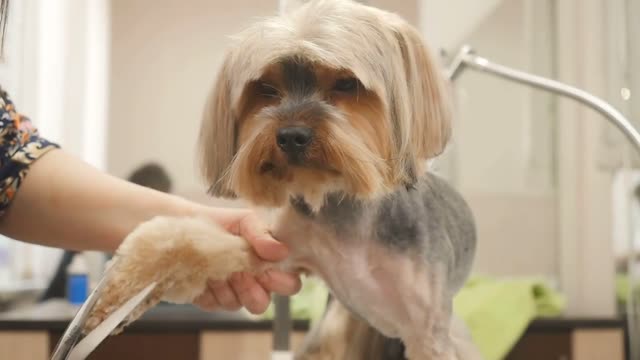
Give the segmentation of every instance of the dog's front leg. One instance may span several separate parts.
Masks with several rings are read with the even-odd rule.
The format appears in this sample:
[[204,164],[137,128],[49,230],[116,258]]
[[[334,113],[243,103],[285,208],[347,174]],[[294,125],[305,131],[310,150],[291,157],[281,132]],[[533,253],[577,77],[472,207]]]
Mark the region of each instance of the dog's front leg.
[[375,329],[365,322],[357,318],[338,301],[333,298],[323,319],[313,328],[303,344],[296,352],[295,360],[405,360],[402,344],[399,340],[386,338]]
[[435,336],[426,332],[423,333],[424,338],[415,338],[405,341],[405,355],[408,360],[468,360],[470,359],[459,358],[456,353],[448,337]]
[[413,331],[417,336],[408,337],[405,341],[405,351],[406,357],[410,360],[420,360],[424,359],[433,360],[483,360],[479,350],[475,345],[467,328],[465,323],[454,315],[449,315],[448,312],[435,316],[442,316],[441,320],[437,320],[435,324],[443,324],[436,327],[431,326],[429,331]]
[[406,325],[405,334],[402,338],[405,345],[405,354],[408,360],[469,360],[467,359],[458,359],[449,333],[450,323],[450,316],[448,311],[440,309],[432,309],[426,314],[427,322]]
[[300,348],[296,350],[295,360],[340,360],[345,359],[347,340],[349,336],[348,331],[350,327],[350,322],[353,320],[351,316],[338,301],[332,301],[320,322],[313,327]]
[[218,225],[207,219],[193,218],[157,217],[140,225],[123,241],[110,265],[105,285],[86,325],[86,331],[91,330],[138,292],[153,282],[157,284],[149,297],[130,314],[123,325],[131,322],[162,300],[178,303],[189,303],[205,291],[207,280],[226,280],[233,272],[248,271],[259,271],[273,265],[264,263],[256,256],[248,242],[243,238],[230,234]]

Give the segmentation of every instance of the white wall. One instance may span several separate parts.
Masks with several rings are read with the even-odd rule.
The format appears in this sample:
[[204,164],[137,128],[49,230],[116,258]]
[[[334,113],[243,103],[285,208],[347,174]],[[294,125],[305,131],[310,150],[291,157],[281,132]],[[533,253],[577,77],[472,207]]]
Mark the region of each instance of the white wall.
[[[550,103],[548,98],[537,99],[530,88],[472,71],[467,71],[456,82],[458,116],[455,137],[457,160],[457,182],[462,189],[472,192],[522,193],[547,192],[552,189],[552,135],[553,113],[549,111]],[[548,64],[552,61],[551,45],[539,45],[534,36],[535,32],[544,32],[544,20],[551,22],[549,15],[539,17],[543,24],[534,27],[533,9],[529,5],[530,1],[517,0],[504,2],[485,18],[471,34],[461,42],[471,44],[478,53],[498,63],[547,76],[551,76]],[[544,125],[548,125],[539,133],[532,131]],[[545,111],[535,111],[542,107]],[[543,39],[549,44],[550,39]]]
[[[557,281],[568,299],[568,314],[610,316],[614,311],[611,175],[603,166],[602,145],[603,130],[607,127],[599,115],[571,101],[545,95],[483,74],[467,71],[456,84],[459,114],[449,168],[453,178],[469,201],[478,219],[479,245],[475,271],[502,275],[542,275]],[[607,94],[605,16],[610,7],[610,2],[597,0],[565,2],[530,0],[502,1],[462,42],[471,44],[481,55],[499,63],[564,81],[601,96]],[[450,16],[438,20],[455,23],[457,11],[449,9]],[[443,43],[454,50],[460,44]],[[455,7],[456,2],[449,2],[447,6]],[[621,156],[610,151],[609,156]]]
[[[611,172],[599,162],[602,148],[603,129],[607,126],[601,115],[569,99],[560,99],[557,104],[559,133],[558,150],[558,226],[561,283],[568,297],[570,315],[589,315],[609,316],[615,313],[614,282],[614,268],[612,226],[612,199],[613,177]],[[577,86],[597,96],[607,96],[607,29],[605,17],[611,3],[607,0],[568,0],[557,3],[557,78],[561,81]]]
[[448,50],[453,50],[463,41],[467,40],[476,30],[481,23],[485,22],[488,16],[495,11],[495,10],[503,0],[476,0],[472,1],[460,0],[422,0],[419,14],[421,27],[429,37],[431,43],[436,47]]
[[[475,265],[476,272],[498,275],[539,275],[554,281],[559,277],[555,188],[554,147],[555,120],[551,109],[551,97],[522,86],[468,70],[455,83],[457,114],[452,146],[444,157],[446,174],[464,194],[473,209],[478,224],[479,244]],[[426,0],[421,10],[425,37],[435,45],[454,53],[462,44],[470,44],[478,53],[504,65],[552,77],[553,52],[549,1],[524,0],[510,1],[483,1],[475,4],[485,6],[476,12],[468,12],[463,2],[441,2]],[[455,31],[450,28],[459,23]]]
[[167,167],[178,192],[204,191],[196,166],[195,147],[204,100],[215,77],[222,54],[228,42],[227,36],[240,30],[256,17],[278,13],[278,0],[236,0],[231,2],[222,0],[189,0],[187,6],[183,0],[113,0],[111,9],[112,17],[111,79],[108,157],[108,170],[118,176],[125,177],[138,166],[147,161],[158,161]]

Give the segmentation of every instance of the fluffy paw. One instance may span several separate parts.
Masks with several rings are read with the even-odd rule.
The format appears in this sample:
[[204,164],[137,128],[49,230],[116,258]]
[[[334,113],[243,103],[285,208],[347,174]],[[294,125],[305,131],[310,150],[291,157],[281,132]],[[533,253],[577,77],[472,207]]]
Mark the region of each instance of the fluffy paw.
[[262,265],[244,238],[232,235],[217,225],[205,219],[187,218],[157,217],[140,225],[123,241],[109,267],[105,286],[99,295],[99,299],[92,311],[85,327],[85,332],[90,331],[133,296],[155,280],[157,286],[142,304],[129,315],[123,324],[114,333],[121,331],[125,326],[138,318],[147,310],[163,300],[175,303],[190,303],[206,289],[206,280],[224,280],[235,272],[256,270]]

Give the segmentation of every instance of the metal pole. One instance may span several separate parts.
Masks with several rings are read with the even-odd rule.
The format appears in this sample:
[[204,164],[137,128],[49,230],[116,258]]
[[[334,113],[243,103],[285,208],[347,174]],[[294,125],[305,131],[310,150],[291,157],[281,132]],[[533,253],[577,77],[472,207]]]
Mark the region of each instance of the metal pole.
[[290,347],[290,334],[292,330],[292,322],[290,312],[290,301],[289,297],[279,295],[275,295],[274,298],[275,313],[273,325],[273,349],[272,360],[289,359]]
[[[290,358],[290,340],[292,329],[292,323],[289,297],[275,295],[273,299],[274,304],[273,333],[272,348],[272,360],[286,359]],[[293,3],[299,3],[299,0],[278,0],[278,11],[280,15],[284,15],[289,10]]]

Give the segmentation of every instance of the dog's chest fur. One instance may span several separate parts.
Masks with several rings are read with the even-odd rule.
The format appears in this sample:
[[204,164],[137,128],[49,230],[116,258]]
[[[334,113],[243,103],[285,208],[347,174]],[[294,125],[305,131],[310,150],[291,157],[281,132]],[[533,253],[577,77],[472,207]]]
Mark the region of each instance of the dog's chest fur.
[[291,247],[293,266],[304,268],[324,279],[337,299],[357,315],[365,319],[386,336],[397,337],[400,330],[394,324],[426,321],[421,309],[432,306],[460,286],[470,267],[475,245],[472,220],[464,202],[441,180],[427,174],[413,189],[401,189],[380,200],[365,202],[342,199],[337,196],[330,196],[325,206],[318,213],[312,213],[302,200],[296,200],[284,209],[274,230],[275,237]]

